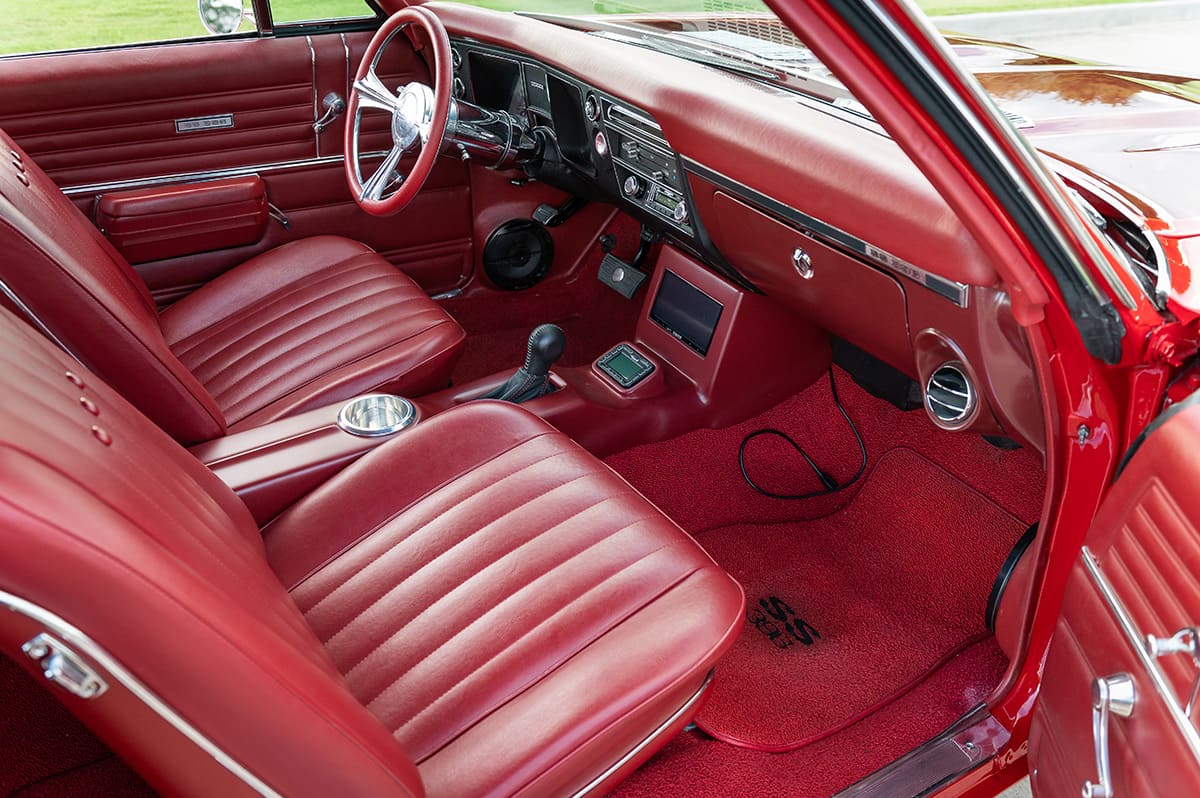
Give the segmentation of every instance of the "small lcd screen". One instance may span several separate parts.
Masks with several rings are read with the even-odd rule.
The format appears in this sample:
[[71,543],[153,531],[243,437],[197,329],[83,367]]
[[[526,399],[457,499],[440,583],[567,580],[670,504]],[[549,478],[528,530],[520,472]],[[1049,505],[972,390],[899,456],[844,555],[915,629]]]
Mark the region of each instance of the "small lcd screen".
[[658,191],[654,197],[654,202],[662,209],[669,213],[673,212],[679,200],[672,195],[664,191]]
[[639,376],[643,372],[643,367],[630,358],[624,351],[618,351],[613,357],[605,361],[605,365],[618,375],[623,381],[631,381]]
[[650,318],[682,342],[701,354],[706,355],[723,309],[722,305],[672,272],[666,270],[650,313]]

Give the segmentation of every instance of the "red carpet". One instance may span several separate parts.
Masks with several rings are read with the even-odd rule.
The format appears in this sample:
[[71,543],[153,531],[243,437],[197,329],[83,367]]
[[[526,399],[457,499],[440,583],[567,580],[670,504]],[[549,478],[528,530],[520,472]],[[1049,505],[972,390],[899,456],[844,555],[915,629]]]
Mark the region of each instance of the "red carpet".
[[712,736],[738,745],[776,751],[801,747],[834,733],[905,692],[944,661],[987,636],[983,616],[988,592],[1003,559],[1026,525],[935,464],[908,449],[892,449],[880,459],[851,503],[831,516],[803,523],[727,526],[698,535],[699,542],[747,589],[748,620],[735,647],[717,666],[713,693],[696,720]]
[[[644,445],[610,456],[604,460],[692,534],[737,523],[767,523],[824,517],[847,503],[862,486],[862,481],[841,493],[803,501],[782,501],[761,496],[745,485],[737,466],[737,447],[747,432],[763,427],[774,427],[790,434],[828,472],[841,481],[847,480],[859,466],[859,449],[831,399],[827,379],[822,378],[796,396],[746,422],[721,430],[701,429],[670,440]],[[839,396],[864,438],[872,466],[885,452],[902,445],[942,465],[949,472],[988,497],[1028,525],[1039,519],[1045,480],[1040,454],[1030,449],[1007,451],[988,445],[977,434],[946,432],[933,426],[923,410],[904,412],[860,389],[844,370],[834,369]],[[765,489],[796,494],[821,487],[801,457],[774,438],[758,438],[747,449],[748,471]]]
[[64,798],[68,796],[103,796],[141,798],[154,795],[153,791],[44,688],[6,657],[0,655],[0,696],[3,702],[0,714],[0,795],[45,798]]
[[832,736],[788,753],[768,753],[729,745],[696,732],[679,735],[613,791],[614,798],[660,798],[664,796],[687,796],[691,798],[778,798],[827,798],[899,757],[940,732],[985,698],[1002,676],[1008,662],[992,638],[965,650],[906,694],[861,721]]

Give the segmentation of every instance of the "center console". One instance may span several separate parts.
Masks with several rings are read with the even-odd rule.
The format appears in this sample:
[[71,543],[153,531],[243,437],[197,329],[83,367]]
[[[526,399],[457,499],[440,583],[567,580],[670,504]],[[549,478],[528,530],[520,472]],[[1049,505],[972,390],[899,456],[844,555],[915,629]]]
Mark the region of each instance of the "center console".
[[[639,444],[665,439],[699,427],[723,427],[771,407],[817,379],[829,364],[828,339],[822,330],[763,295],[740,290],[673,246],[665,246],[659,253],[633,340],[620,342],[588,366],[556,369],[548,374],[550,392],[522,403],[521,407],[545,419],[599,457]],[[502,373],[411,400],[383,394],[372,394],[194,446],[191,451],[239,494],[262,525],[353,461],[386,441],[402,440],[406,429],[426,418],[479,399],[503,386],[510,373]]]

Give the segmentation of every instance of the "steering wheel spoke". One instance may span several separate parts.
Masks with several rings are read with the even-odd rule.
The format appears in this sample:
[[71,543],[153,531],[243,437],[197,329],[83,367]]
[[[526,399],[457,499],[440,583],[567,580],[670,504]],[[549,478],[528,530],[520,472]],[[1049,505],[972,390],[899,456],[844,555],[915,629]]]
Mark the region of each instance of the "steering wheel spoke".
[[[395,145],[385,157],[382,163],[369,179],[364,182],[360,194],[360,199],[376,201],[381,200],[383,193],[394,183],[393,176],[405,150]],[[402,182],[405,178],[397,173],[398,180]]]
[[359,107],[376,109],[393,114],[397,107],[397,96],[391,92],[373,70],[368,70],[364,76],[355,80],[353,84],[353,89],[358,95]]

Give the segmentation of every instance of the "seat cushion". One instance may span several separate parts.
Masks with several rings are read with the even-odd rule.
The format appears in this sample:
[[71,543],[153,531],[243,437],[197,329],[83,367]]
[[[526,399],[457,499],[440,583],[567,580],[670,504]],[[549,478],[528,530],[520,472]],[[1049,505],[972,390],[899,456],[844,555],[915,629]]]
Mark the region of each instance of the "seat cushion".
[[714,660],[730,646],[742,620],[744,599],[740,588],[692,539],[613,472],[549,425],[513,405],[479,401],[425,421],[368,455],[282,515],[265,530],[268,559],[356,696],[415,758],[429,795],[570,794],[588,784],[657,731],[699,694]]
[[460,326],[406,276],[365,245],[338,237],[325,236],[296,241],[258,256],[218,278],[164,311],[159,321],[171,350],[212,395],[232,432],[376,389],[415,396],[446,385],[466,337]]

